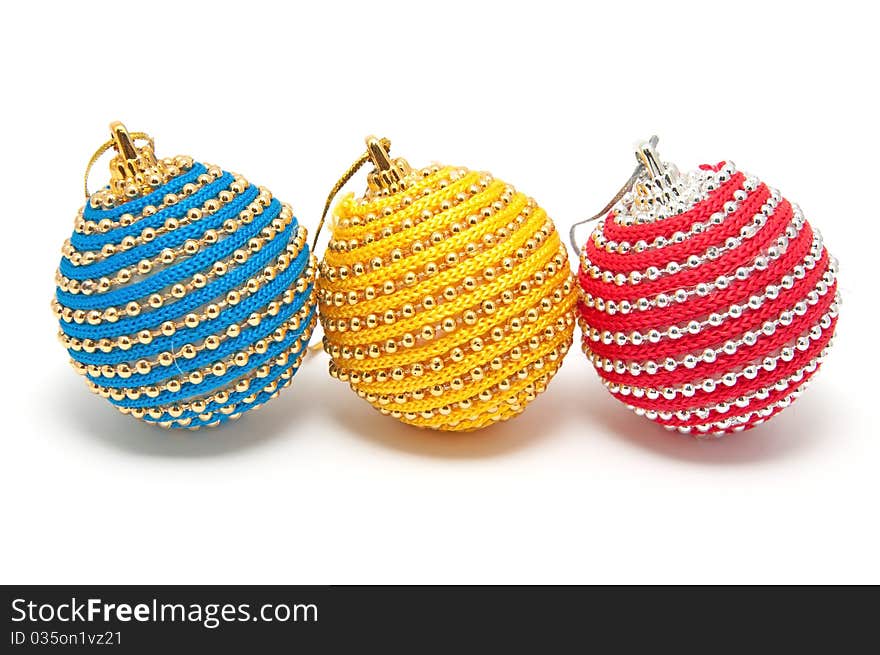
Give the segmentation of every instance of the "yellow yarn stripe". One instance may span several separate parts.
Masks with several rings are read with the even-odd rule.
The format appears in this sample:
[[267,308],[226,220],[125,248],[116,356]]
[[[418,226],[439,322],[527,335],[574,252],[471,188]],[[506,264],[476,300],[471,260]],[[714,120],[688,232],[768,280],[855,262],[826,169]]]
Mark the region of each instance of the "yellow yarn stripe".
[[[502,342],[486,348],[480,355],[481,363],[488,363],[498,356],[507,354],[514,348],[520,348],[523,354],[519,360],[509,359],[503,367],[479,381],[479,386],[485,388],[493,387],[516,372],[527,367],[536,360],[550,352],[566,340],[566,331],[561,329],[551,341],[544,342],[543,347],[533,350],[527,345],[530,337],[541,333],[548,326],[535,324],[521,336],[517,334],[517,341],[513,343]],[[359,389],[380,395],[392,395],[420,390],[427,390],[436,384],[447,385],[452,379],[465,377],[474,366],[474,362],[463,361],[452,365],[435,374],[405,378],[402,382],[390,381],[383,383],[360,384]],[[440,399],[433,397],[424,401],[402,403],[401,407],[424,409],[455,403],[473,396],[474,392],[471,382],[465,381],[465,387],[458,392],[450,390]]]
[[[476,429],[516,415],[540,392],[555,373],[572,341],[576,292],[565,249],[547,214],[525,195],[484,174],[448,167],[409,181],[404,191],[363,201],[346,195],[335,210],[336,220],[319,281],[320,314],[325,330],[325,347],[332,356],[331,373],[351,386],[381,411],[418,426],[449,430]],[[443,363],[437,371],[430,366],[437,358]],[[381,259],[381,267],[372,269],[372,260]],[[371,288],[376,297],[367,300],[365,292]],[[392,281],[388,294],[382,289]],[[366,271],[353,273],[361,265]],[[422,304],[428,296],[433,304]]]
[[[555,232],[527,260],[522,262],[509,273],[502,274],[494,281],[477,288],[472,292],[460,292],[453,301],[438,303],[434,309],[417,312],[412,318],[396,320],[392,325],[380,325],[373,329],[337,333],[334,339],[342,344],[353,345],[382,341],[396,334],[417,331],[421,325],[438,323],[448,316],[457,316],[472,307],[479,307],[483,301],[499,296],[504,290],[517,288],[521,282],[534,278],[536,273],[545,270],[547,263],[553,255],[561,252],[562,246],[558,236]],[[358,317],[371,313],[381,317],[386,311],[401,303],[419,304],[426,295],[436,296],[444,288],[457,285],[460,280],[443,280],[442,284],[432,284],[426,289],[419,288],[408,294],[401,293],[401,298],[393,297],[394,303],[389,302],[389,297],[383,297],[381,303],[367,302],[363,312],[358,311]],[[525,305],[528,297],[521,297],[512,303],[496,310],[499,318],[507,315],[502,312]],[[335,307],[326,312],[326,318],[340,318]],[[487,265],[481,262],[477,267],[478,271],[484,269]],[[567,279],[565,267],[562,267],[563,279]],[[497,322],[498,318],[491,318],[492,322]],[[369,334],[369,341],[364,340]]]
[[[432,261],[444,261],[446,255],[452,252],[460,252],[469,243],[479,242],[485,235],[492,233],[518,217],[528,200],[524,194],[517,194],[510,204],[502,210],[473,228],[447,238],[432,248],[430,258],[424,259],[425,253],[410,253],[398,262],[383,265],[380,269],[355,277],[359,290],[369,286],[381,285],[385,280],[394,279],[413,269],[419,264],[426,264]],[[364,252],[369,248],[365,247],[349,253],[328,253],[327,262],[335,266],[352,266],[357,262],[368,263],[372,257]],[[406,233],[401,235],[410,243],[416,238],[428,239],[432,233],[442,231],[433,225],[434,221],[426,221],[412,230],[413,234]],[[346,281],[328,281],[326,288],[332,290],[351,289],[352,278]],[[476,197],[474,205],[478,209],[491,204],[499,196],[491,196],[490,198]],[[530,223],[539,223],[546,219],[545,213],[537,208],[528,219]],[[489,252],[482,253],[482,261],[492,258]],[[475,212],[465,208],[464,214],[465,218]],[[396,247],[386,242],[381,245],[392,250]],[[520,239],[520,243],[524,242],[530,235],[524,233]],[[474,268],[477,264],[471,263],[470,268]],[[451,223],[458,222],[450,218]]]
[[[377,218],[360,226],[343,227],[339,235],[340,240],[356,237],[362,232],[372,232],[387,226],[399,229],[402,222],[408,218],[415,218],[425,209],[439,206],[443,200],[467,189],[470,185],[478,183],[483,174],[476,172],[469,172],[459,180],[452,182],[440,192],[425,195],[425,191],[435,186],[450,175],[456,168],[447,166],[411,185],[403,192],[390,196],[376,197],[366,201],[355,199],[351,193],[345,195],[334,210],[334,214],[340,218],[350,216],[365,217],[373,213]],[[408,205],[402,205],[402,196],[410,197],[413,201]],[[395,209],[393,213],[385,216],[384,211],[389,207]]]
[[[368,244],[364,243],[354,251],[344,252],[327,252],[328,264],[332,261],[334,266],[351,265],[358,261],[367,263],[376,256],[384,258],[394,249],[408,250],[409,245],[416,241],[429,241],[432,234],[436,232],[444,232],[447,227],[456,222],[466,224],[467,217],[473,214],[479,214],[481,210],[499,198],[505,187],[503,183],[493,182],[485,191],[465,201],[459,205],[428,220],[423,220],[410,229],[385,237]],[[477,227],[482,228],[476,232],[470,232],[472,239],[481,237],[490,231],[485,218]],[[491,225],[508,216],[515,216],[518,211],[512,213],[509,209]],[[340,240],[350,240],[356,237],[344,237],[345,231],[340,230]],[[382,228],[376,227],[374,232],[380,232]]]
[[[472,426],[457,429],[472,429],[489,425],[501,419],[520,413],[524,407],[511,407],[510,399],[518,399],[526,388],[540,381],[546,375],[548,381],[561,365],[565,352],[559,354],[556,363],[542,371],[536,372],[532,370],[528,371],[528,376],[511,384],[501,397],[497,397],[490,401],[479,400],[477,395],[454,400],[447,403],[450,409],[449,418]],[[408,403],[404,405],[393,403],[387,409],[418,414],[423,410],[415,403]],[[436,422],[436,418],[426,419],[421,416],[410,421],[414,424],[428,426]],[[501,416],[494,418],[492,414],[485,411],[493,406],[498,406]],[[463,409],[456,404],[462,400],[472,400],[471,408]],[[437,404],[425,404],[423,409],[431,409],[436,408]],[[564,342],[564,338],[560,337],[560,343]]]
[[[529,308],[535,307],[548,292],[542,286],[535,289],[519,301],[503,307],[490,317],[485,318],[473,326],[457,329],[452,333],[437,337],[424,347],[407,349],[405,354],[386,354],[376,358],[369,358],[358,362],[358,370],[369,371],[405,366],[441,355],[462,344],[464,349],[471,350],[467,345],[474,337],[483,337],[485,341],[495,325],[505,325],[510,318],[524,315]],[[557,316],[564,315],[571,310],[576,301],[576,296],[570,296],[559,306],[555,306],[549,314],[542,315],[536,323],[529,323],[518,332],[510,332],[509,339],[527,332],[530,327],[539,331],[552,324]],[[556,277],[544,284],[553,290],[559,287],[570,277],[570,271],[563,269],[557,273]],[[477,357],[481,360],[488,361],[493,359],[482,354],[478,356],[474,354],[470,357]],[[487,346],[483,352],[494,352]],[[562,308],[555,312],[557,307]]]

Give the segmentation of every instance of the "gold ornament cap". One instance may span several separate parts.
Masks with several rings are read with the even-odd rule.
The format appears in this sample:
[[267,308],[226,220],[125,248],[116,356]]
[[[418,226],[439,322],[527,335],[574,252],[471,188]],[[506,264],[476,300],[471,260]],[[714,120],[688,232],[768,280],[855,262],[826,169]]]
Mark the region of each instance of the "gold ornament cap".
[[[110,124],[111,138],[99,147],[91,158],[87,166],[84,178],[84,194],[93,206],[112,206],[150,193],[164,184],[183,170],[192,166],[192,157],[182,157],[158,159],[155,154],[155,145],[152,136],[142,132],[129,132],[122,122],[115,121]],[[110,149],[115,153],[109,163],[110,179],[106,187],[91,194],[88,189],[89,173],[99,158]]]
[[389,152],[391,144],[387,138],[380,139],[371,135],[366,138],[367,154],[374,167],[373,171],[368,174],[368,194],[394,194],[406,187],[406,179],[412,174],[412,169],[405,158],[396,158],[392,159]]
[[153,139],[148,139],[146,144],[140,147],[136,146],[134,140],[122,122],[116,121],[110,124],[111,137],[116,154],[110,161],[110,187],[114,194],[131,198],[160,185],[165,177],[164,167],[155,157]]
[[368,174],[368,187],[364,197],[393,195],[406,188],[414,176],[414,172],[408,162],[402,158],[391,158],[390,153],[391,141],[386,138],[378,138],[373,135],[366,137],[366,152],[356,160],[335,184],[328,195],[313,239],[312,250],[315,251],[320,234],[333,200],[346,183],[369,161],[373,164],[374,170]]

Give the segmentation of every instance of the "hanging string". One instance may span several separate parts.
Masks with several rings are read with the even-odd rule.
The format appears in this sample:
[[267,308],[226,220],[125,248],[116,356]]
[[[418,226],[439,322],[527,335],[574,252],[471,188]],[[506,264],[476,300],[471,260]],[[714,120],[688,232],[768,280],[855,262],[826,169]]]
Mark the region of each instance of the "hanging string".
[[[575,253],[580,253],[581,248],[576,241],[576,229],[581,226],[599,219],[607,215],[610,210],[620,201],[627,192],[629,192],[642,173],[646,170],[644,165],[640,161],[629,178],[610,201],[598,212],[594,215],[588,218],[575,223],[571,227],[569,231],[569,239]],[[650,138],[649,142],[653,148],[657,147],[659,139],[656,135]]]
[[[366,162],[370,160],[370,154],[367,151],[354,161],[335,184],[329,193],[324,206],[320,220],[316,229],[312,245],[312,251],[314,254],[319,237],[332,203],[335,198],[348,181],[355,175]],[[308,351],[310,356],[323,348],[323,343],[310,344]],[[381,139],[382,146],[387,150],[391,148],[389,139]]]
[[[328,195],[323,210],[322,214],[313,239],[312,250],[314,252],[320,234],[331,205],[335,197],[344,186],[370,158],[369,152],[365,152],[354,162],[351,165],[335,184]],[[381,139],[381,144],[386,150],[390,150],[390,141],[387,139]]]

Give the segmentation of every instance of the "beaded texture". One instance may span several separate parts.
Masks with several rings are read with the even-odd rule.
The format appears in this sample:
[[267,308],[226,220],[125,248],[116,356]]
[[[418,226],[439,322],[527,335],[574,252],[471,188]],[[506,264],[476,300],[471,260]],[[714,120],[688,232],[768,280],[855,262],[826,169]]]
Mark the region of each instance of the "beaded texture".
[[91,390],[110,401],[121,412],[167,428],[194,428],[220,424],[264,403],[288,386],[303,357],[316,319],[315,263],[308,249],[306,230],[299,226],[290,207],[238,175],[182,157],[161,160],[167,174],[154,191],[119,203],[108,188],[95,193],[76,217],[74,233],[63,245],[53,309],[60,323],[59,338],[71,356],[72,367],[84,376]]
[[572,341],[577,294],[565,250],[551,220],[533,200],[487,174],[437,165],[413,172],[394,192],[375,193],[356,200],[351,193],[336,206],[333,233],[318,277],[319,307],[332,376],[345,382],[381,412],[414,426],[451,431],[475,430],[516,415],[543,390],[558,369]]
[[796,400],[818,369],[831,344],[838,315],[837,265],[798,208],[761,181],[737,171],[732,163],[725,162],[690,173],[688,187],[693,196],[676,212],[658,217],[638,212],[631,192],[598,224],[580,255],[578,320],[583,332],[583,349],[612,394],[636,412],[671,429],[698,435],[716,435],[744,430],[767,420]]

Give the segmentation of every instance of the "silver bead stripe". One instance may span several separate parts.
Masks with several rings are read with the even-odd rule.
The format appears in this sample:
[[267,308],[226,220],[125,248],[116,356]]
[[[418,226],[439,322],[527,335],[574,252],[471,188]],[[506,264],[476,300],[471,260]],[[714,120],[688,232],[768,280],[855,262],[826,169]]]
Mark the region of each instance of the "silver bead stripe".
[[[809,385],[812,377],[783,398],[758,410],[751,411],[734,417],[730,417],[710,423],[687,426],[662,425],[669,431],[674,431],[684,434],[691,434],[696,433],[697,438],[706,438],[710,436],[721,436],[728,432],[741,432],[750,424],[756,426],[763,423],[777,411],[788,407],[799,397]],[[757,420],[751,421],[757,416]]]
[[648,224],[685,213],[730,179],[736,171],[736,165],[732,162],[726,160],[719,171],[705,170],[699,169],[688,173],[683,185],[679,187],[680,197],[670,205],[665,203],[655,207],[651,211],[633,213],[633,190],[624,195],[614,209],[614,221],[623,226],[631,226],[635,224]]
[[[701,283],[689,288],[682,287],[672,292],[662,292],[651,298],[641,297],[635,301],[623,300],[607,300],[582,290],[581,299],[586,306],[613,315],[619,313],[625,315],[635,311],[647,311],[655,307],[664,308],[674,303],[684,303],[694,296],[704,297],[716,290],[726,290],[734,281],[745,281],[756,271],[764,271],[774,262],[784,255],[793,239],[800,235],[804,222],[802,217],[796,227],[794,221],[787,226],[785,234],[779,237],[774,245],[769,246],[765,252],[756,256],[750,265],[738,267],[732,274],[718,276],[714,281]],[[821,256],[823,243],[819,232],[815,229],[810,254],[803,260],[805,265],[813,259],[817,259],[816,251]]]
[[[651,266],[642,271],[634,270],[627,274],[612,272],[592,263],[584,250],[580,255],[581,268],[593,279],[601,279],[606,283],[613,283],[618,286],[637,285],[645,280],[654,281],[666,275],[673,275],[685,270],[692,270],[710,261],[714,261],[725,253],[738,249],[746,240],[754,238],[766,224],[769,217],[773,215],[783,197],[778,190],[771,189],[771,196],[752,217],[752,221],[742,226],[738,237],[732,236],[727,237],[721,246],[709,246],[703,254],[691,254],[684,262],[670,261],[663,267]],[[729,216],[739,209],[740,201],[727,201],[724,205],[724,213]],[[793,212],[792,224],[799,233],[804,221],[802,212]]]
[[[605,358],[589,349],[585,349],[588,358],[598,370],[638,376],[642,374],[655,375],[663,371],[672,372],[681,367],[692,369],[701,363],[714,363],[719,355],[735,355],[741,347],[755,347],[762,336],[771,337],[778,328],[790,325],[796,316],[805,315],[808,306],[817,304],[820,298],[828,293],[830,286],[821,280],[809,295],[809,300],[799,302],[791,309],[783,311],[777,319],[767,321],[757,330],[747,331],[738,339],[729,339],[717,348],[707,348],[698,354],[690,353],[679,359],[668,357],[661,362],[650,360],[643,361],[625,360]],[[835,294],[835,298],[830,304],[827,312],[820,317],[819,324],[824,326],[825,322],[837,317],[839,309],[839,294]],[[786,346],[781,349],[777,358],[788,362],[793,358],[793,352],[787,352],[794,346]]]
[[[686,231],[677,231],[668,238],[662,235],[657,236],[652,242],[641,240],[635,242],[608,240],[604,233],[605,219],[600,220],[592,235],[594,245],[610,254],[626,254],[631,252],[640,253],[656,250],[682,243],[695,236],[703,233],[712,227],[723,224],[728,214],[720,211],[714,213],[704,222],[694,222]],[[733,192],[734,201],[743,201],[760,186],[761,182],[757,177],[750,177],[743,181],[742,187]]]
[[[629,396],[639,398],[675,400],[680,394],[685,397],[694,397],[698,386],[710,394],[721,385],[734,387],[741,376],[751,380],[757,376],[760,369],[771,371],[775,369],[781,356],[764,358],[760,366],[750,365],[737,372],[733,371],[727,373],[719,379],[708,378],[699,384],[687,383],[678,387],[667,387],[661,390],[621,384],[603,379],[603,383],[614,395]],[[772,389],[782,391],[788,387],[792,380],[797,381],[809,367],[822,360],[833,340],[833,336],[820,355],[788,378],[783,378],[772,385],[737,399],[734,404],[745,402],[752,398],[765,399]],[[821,322],[816,324],[794,341],[792,350],[806,351],[810,346],[810,342],[818,340],[831,324],[831,319],[826,316],[822,317]],[[720,403],[709,408],[724,413],[729,410],[730,403]]]
[[638,415],[654,420],[670,420],[674,417],[685,422],[694,416],[702,420],[709,420],[713,411],[717,414],[728,414],[734,406],[740,409],[746,409],[752,400],[767,400],[772,390],[784,391],[794,384],[799,384],[801,388],[811,380],[803,382],[805,376],[814,373],[828,355],[833,344],[833,338],[817,357],[813,359],[805,366],[786,379],[780,380],[771,387],[766,387],[744,396],[738,398],[732,402],[724,402],[693,410],[659,411],[626,405]]
[[[644,332],[634,331],[629,333],[604,331],[589,327],[584,320],[580,319],[583,332],[593,342],[601,342],[606,345],[615,344],[621,346],[629,344],[636,346],[656,344],[665,338],[676,340],[687,335],[698,335],[708,327],[720,327],[727,321],[739,319],[750,310],[758,310],[765,302],[775,300],[780,294],[780,289],[792,289],[795,279],[801,279],[818,264],[814,257],[812,267],[798,265],[792,274],[783,276],[780,285],[768,285],[762,295],[754,295],[741,304],[734,303],[725,312],[713,312],[703,320],[692,320],[683,325],[672,325],[663,330],[653,329]],[[815,305],[821,296],[825,295],[836,279],[837,273],[836,261],[829,261],[828,267],[812,290],[789,310],[799,316],[805,313],[808,305]],[[785,322],[785,311],[776,323],[776,327],[788,325],[791,321]]]

